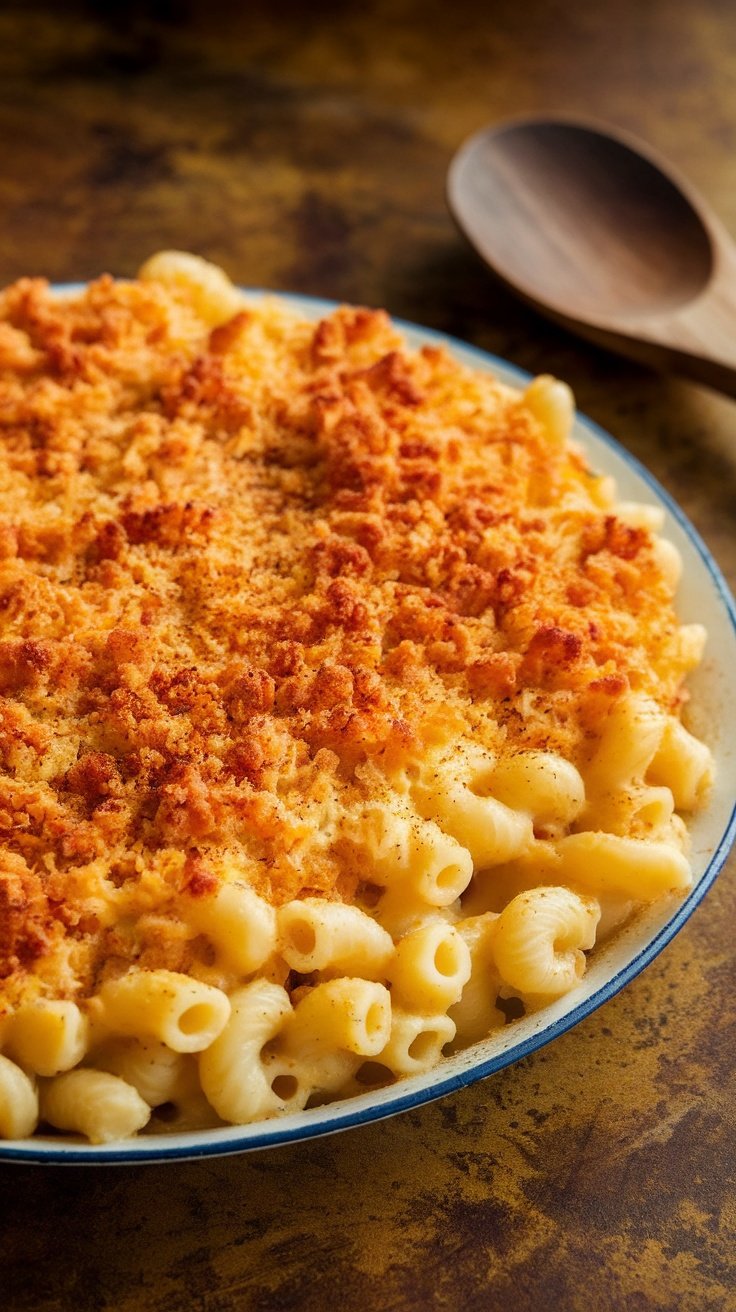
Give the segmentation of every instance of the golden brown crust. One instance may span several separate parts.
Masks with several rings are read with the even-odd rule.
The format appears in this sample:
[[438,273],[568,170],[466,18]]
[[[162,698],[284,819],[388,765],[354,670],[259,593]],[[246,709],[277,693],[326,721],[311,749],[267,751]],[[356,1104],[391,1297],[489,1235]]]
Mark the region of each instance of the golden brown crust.
[[[0,879],[0,958],[11,1004],[53,939],[69,940],[74,987],[87,992],[109,959],[181,964],[190,952],[166,908],[183,886],[207,889],[224,857],[237,853],[256,889],[276,902],[306,891],[351,897],[359,878],[328,844],[309,846],[322,809],[338,794],[345,806],[362,796],[355,765],[369,757],[388,770],[432,738],[464,729],[494,748],[544,745],[580,762],[607,705],[631,685],[675,708],[682,680],[670,594],[648,533],[617,520],[580,456],[556,448],[518,394],[459,366],[434,346],[410,354],[383,313],[343,307],[315,326],[272,306],[250,307],[213,329],[161,285],[101,279],[73,300],[59,302],[41,280],[22,280],[0,297],[0,827],[5,851]],[[120,929],[122,896],[131,931]]]

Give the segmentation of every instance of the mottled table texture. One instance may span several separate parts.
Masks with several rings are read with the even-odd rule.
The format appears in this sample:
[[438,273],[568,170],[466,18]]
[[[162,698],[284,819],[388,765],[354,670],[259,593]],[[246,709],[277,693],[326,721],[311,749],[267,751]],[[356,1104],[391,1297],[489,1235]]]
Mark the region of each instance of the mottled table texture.
[[[545,368],[571,380],[582,409],[617,435],[679,499],[733,580],[736,575],[736,405],[687,383],[659,378],[580,343],[521,307],[485,274],[454,229],[443,200],[445,169],[462,137],[489,120],[531,110],[595,115],[643,135],[691,176],[736,233],[736,6],[728,0],[610,0],[606,3],[365,0],[361,3],[180,4],[4,4],[0,10],[0,282],[34,270],[59,280],[133,271],[145,256],[163,245],[190,248],[223,263],[238,281],[372,303],[459,335],[533,370]],[[244,1157],[133,1169],[2,1168],[0,1305],[9,1312],[248,1312],[395,1312],[559,1309],[695,1312],[736,1308],[734,1166],[735,895],[732,865],[673,944],[625,991],[562,1039],[491,1080],[411,1114],[313,1143]]]

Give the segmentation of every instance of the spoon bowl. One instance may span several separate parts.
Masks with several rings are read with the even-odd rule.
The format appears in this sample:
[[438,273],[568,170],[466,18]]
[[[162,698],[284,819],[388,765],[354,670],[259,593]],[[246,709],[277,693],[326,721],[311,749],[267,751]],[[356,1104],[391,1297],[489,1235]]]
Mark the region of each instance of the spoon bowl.
[[668,167],[632,138],[588,124],[564,120],[523,120],[481,130],[463,145],[452,162],[448,180],[448,202],[456,221],[482,258],[508,284],[534,306],[596,342],[663,369],[677,369],[736,396],[736,252],[727,234],[701,198]]

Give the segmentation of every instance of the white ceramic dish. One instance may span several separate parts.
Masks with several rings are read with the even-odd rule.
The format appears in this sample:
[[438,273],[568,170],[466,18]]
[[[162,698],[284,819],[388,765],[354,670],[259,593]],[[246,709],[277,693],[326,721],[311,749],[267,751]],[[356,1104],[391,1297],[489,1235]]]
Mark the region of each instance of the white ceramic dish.
[[[559,1036],[604,1003],[647,966],[678,931],[709,888],[723,864],[736,834],[736,746],[736,607],[713,557],[679,508],[640,463],[594,423],[580,415],[574,435],[596,469],[616,476],[620,498],[660,503],[666,512],[665,534],[677,545],[684,559],[684,574],[678,597],[678,613],[682,620],[704,622],[710,634],[705,661],[691,682],[693,693],[693,726],[709,743],[717,759],[717,781],[707,809],[691,826],[695,883],[685,900],[658,902],[594,958],[580,986],[539,1013],[518,1021],[421,1076],[411,1077],[390,1087],[277,1120],[187,1133],[151,1134],[99,1147],[71,1138],[38,1135],[30,1140],[0,1143],[0,1160],[30,1163],[101,1164],[145,1162],[224,1155],[314,1138],[398,1113],[453,1092],[502,1069]],[[398,321],[412,347],[428,343],[446,345],[462,363],[494,372],[502,381],[523,387],[529,376],[507,363],[451,337]],[[302,313],[317,318],[334,308],[333,302],[289,295],[285,299]]]

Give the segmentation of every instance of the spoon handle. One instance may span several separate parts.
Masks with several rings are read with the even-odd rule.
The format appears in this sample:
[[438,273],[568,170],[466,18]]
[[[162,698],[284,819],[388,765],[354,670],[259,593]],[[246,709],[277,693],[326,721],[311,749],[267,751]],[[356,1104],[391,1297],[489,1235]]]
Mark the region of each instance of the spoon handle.
[[649,318],[645,329],[635,323],[617,330],[601,328],[556,316],[571,331],[584,335],[603,348],[613,350],[662,372],[683,375],[736,399],[736,279],[733,284],[718,283],[692,307],[656,320]]
[[659,326],[659,345],[666,355],[665,366],[736,398],[736,252],[729,239],[723,239],[718,250],[720,268],[706,292],[690,305],[674,314],[669,321]]
[[[715,217],[709,215],[707,221],[714,259],[713,277],[707,287],[694,301],[656,317],[649,316],[645,326],[632,321],[630,329],[612,335],[619,337],[619,350],[663,372],[683,375],[736,399],[736,246]],[[614,346],[613,336],[608,344]]]

